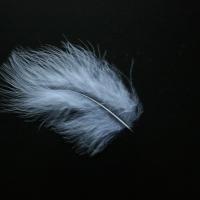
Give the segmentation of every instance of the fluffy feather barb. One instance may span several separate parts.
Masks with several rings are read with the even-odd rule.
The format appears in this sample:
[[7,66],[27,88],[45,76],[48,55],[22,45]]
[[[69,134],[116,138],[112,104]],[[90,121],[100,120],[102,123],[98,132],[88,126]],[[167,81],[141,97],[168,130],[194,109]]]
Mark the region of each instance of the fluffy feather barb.
[[111,139],[119,132],[126,127],[130,130],[133,122],[138,118],[141,112],[141,105],[134,90],[130,91],[125,87],[119,74],[114,67],[109,64],[102,58],[97,58],[93,52],[65,42],[63,50],[53,47],[47,47],[37,51],[31,50],[18,50],[13,51],[7,63],[3,65],[0,75],[5,80],[6,84],[1,88],[0,92],[4,97],[3,110],[17,113],[26,118],[40,119],[46,127],[50,127],[67,139],[74,142],[80,151],[88,154],[93,155],[103,150]]

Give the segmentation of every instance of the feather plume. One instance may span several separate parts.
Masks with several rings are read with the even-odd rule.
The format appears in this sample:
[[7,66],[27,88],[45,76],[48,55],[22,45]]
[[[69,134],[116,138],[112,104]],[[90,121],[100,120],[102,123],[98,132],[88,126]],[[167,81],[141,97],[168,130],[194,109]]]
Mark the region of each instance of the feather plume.
[[95,53],[88,49],[73,45],[69,42],[65,42],[62,49],[51,46],[44,47],[38,50],[15,49],[9,58],[7,63],[3,64],[1,69],[0,76],[4,80],[5,84],[1,87],[0,92],[3,97],[2,106],[3,111],[16,113],[25,118],[32,119],[39,119],[44,126],[52,129],[68,140],[72,141],[80,152],[93,155],[103,150],[107,145],[122,129],[126,128],[132,131],[133,122],[140,116],[142,109],[141,104],[131,83],[131,90],[128,90],[122,80],[121,75],[114,66],[108,63],[104,58],[95,56]]

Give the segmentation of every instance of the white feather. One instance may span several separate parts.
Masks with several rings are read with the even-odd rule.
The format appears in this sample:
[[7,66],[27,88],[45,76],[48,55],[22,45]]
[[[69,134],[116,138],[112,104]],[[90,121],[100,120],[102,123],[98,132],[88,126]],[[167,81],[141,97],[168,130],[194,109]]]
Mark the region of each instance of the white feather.
[[46,127],[50,127],[70,141],[74,142],[80,151],[88,154],[93,155],[103,150],[111,139],[119,133],[122,129],[127,128],[132,131],[133,122],[138,118],[141,113],[141,104],[134,90],[130,91],[125,87],[119,74],[114,66],[112,66],[102,58],[98,58],[94,53],[81,47],[73,45],[67,42],[62,50],[54,47],[46,47],[37,51],[33,50],[29,50],[17,49],[13,51],[7,63],[3,64],[0,75],[6,83],[0,91],[4,97],[3,104],[3,111],[15,112],[26,118],[37,119],[39,118]]

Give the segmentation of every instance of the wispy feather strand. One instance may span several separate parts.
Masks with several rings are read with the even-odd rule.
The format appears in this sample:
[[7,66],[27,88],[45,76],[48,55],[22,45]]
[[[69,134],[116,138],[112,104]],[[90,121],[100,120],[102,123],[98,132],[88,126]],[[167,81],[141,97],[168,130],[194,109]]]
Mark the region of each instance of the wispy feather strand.
[[92,52],[79,46],[75,46],[68,42],[66,42],[63,49],[59,49],[51,46],[43,48],[37,51],[31,50],[18,49],[14,50],[9,58],[7,63],[3,64],[0,74],[5,83],[3,87],[1,87],[0,92],[4,99],[2,103],[3,111],[18,113],[22,116],[29,119],[39,119],[44,126],[52,128],[67,139],[75,143],[79,151],[93,155],[103,150],[112,138],[118,134],[122,129],[127,128],[132,131],[133,122],[140,116],[142,109],[141,105],[134,89],[128,90],[125,86],[120,75],[115,68],[102,58],[99,58]]

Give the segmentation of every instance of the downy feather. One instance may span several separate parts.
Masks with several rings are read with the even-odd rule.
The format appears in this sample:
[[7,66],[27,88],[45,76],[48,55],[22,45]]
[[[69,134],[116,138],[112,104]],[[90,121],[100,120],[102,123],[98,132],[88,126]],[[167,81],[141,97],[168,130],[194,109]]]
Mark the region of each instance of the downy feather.
[[121,75],[114,66],[110,64],[103,58],[98,57],[88,49],[73,45],[65,41],[63,49],[50,46],[37,50],[18,49],[14,50],[6,63],[2,65],[0,74],[5,83],[1,88],[0,92],[3,97],[2,107],[3,111],[18,113],[22,117],[30,119],[39,119],[44,126],[51,128],[68,140],[73,142],[77,148],[81,153],[86,153],[93,155],[103,150],[107,145],[122,129],[126,128],[132,131],[133,122],[141,115],[142,107],[140,102],[133,87],[129,91],[124,84]]

